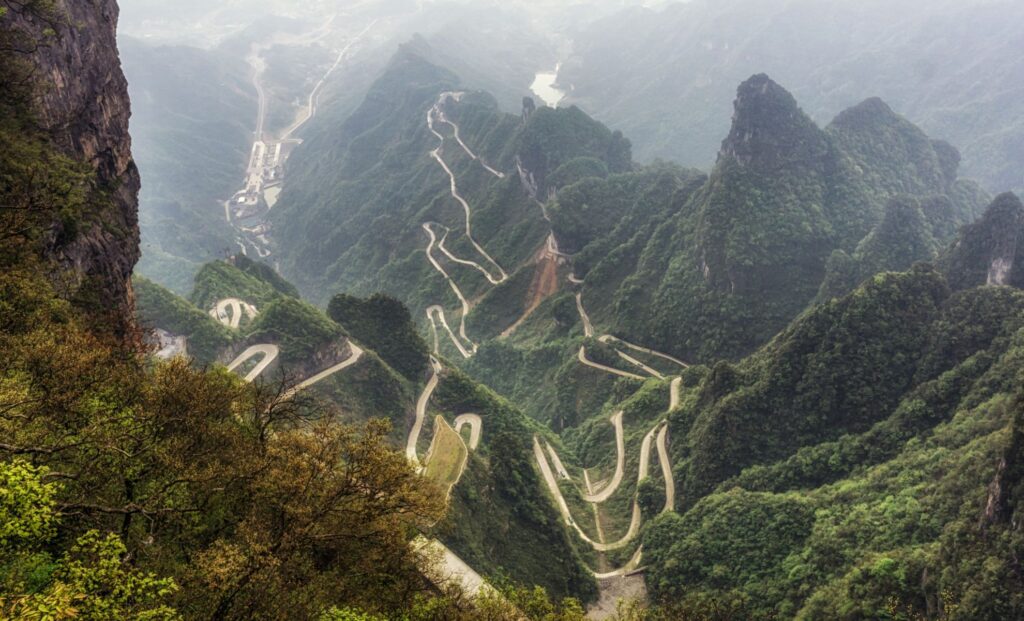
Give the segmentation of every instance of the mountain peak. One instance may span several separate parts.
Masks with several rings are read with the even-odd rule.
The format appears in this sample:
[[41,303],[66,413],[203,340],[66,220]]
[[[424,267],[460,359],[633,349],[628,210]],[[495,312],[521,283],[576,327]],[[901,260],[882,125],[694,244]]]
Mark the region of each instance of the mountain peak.
[[1018,287],[1024,286],[1024,266],[1020,265],[1019,246],[1024,235],[1024,205],[1014,193],[1004,193],[995,198],[982,217],[976,222],[963,228],[959,238],[949,250],[942,263],[951,287],[957,290],[986,285],[1010,285]]
[[895,111],[879,97],[871,97],[854,106],[850,107],[839,114],[834,123],[843,124],[853,123],[859,120],[875,119],[883,117],[899,118]]
[[791,94],[765,74],[756,74],[739,86],[735,102],[732,127],[728,136],[723,143],[718,159],[731,158],[743,166],[764,172],[773,170],[795,161],[807,161],[818,157],[824,152],[826,145],[820,130],[800,108]]

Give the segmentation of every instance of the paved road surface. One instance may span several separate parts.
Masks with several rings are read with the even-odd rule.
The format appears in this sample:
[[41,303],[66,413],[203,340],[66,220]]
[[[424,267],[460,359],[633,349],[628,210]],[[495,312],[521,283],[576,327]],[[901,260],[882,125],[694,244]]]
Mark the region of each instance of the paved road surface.
[[243,378],[247,382],[252,382],[267,368],[276,360],[279,354],[279,350],[278,346],[270,344],[259,344],[250,347],[244,351],[232,362],[227,367],[227,371],[233,371],[248,360],[258,355],[264,355],[263,359]]
[[599,492],[595,494],[584,494],[583,498],[586,502],[595,503],[604,503],[617,490],[624,476],[625,458],[625,453],[623,423],[624,411],[618,411],[609,419],[615,430],[617,456],[616,467],[611,481]]
[[440,362],[431,355],[432,374],[424,390],[419,397],[416,408],[414,423],[407,440],[406,452],[406,456],[409,461],[417,465],[420,465],[416,447],[422,428],[426,413],[426,410],[430,399],[439,382],[439,375],[442,369]]
[[[566,524],[572,526],[584,541],[597,551],[608,551],[622,548],[635,538],[639,531],[642,519],[637,495],[634,494],[630,525],[625,535],[616,542],[605,543],[600,521],[596,517],[600,541],[593,541],[578,525],[573,518],[540,442],[539,437],[534,436],[534,455],[543,478]],[[663,420],[659,422],[646,434],[641,443],[638,468],[637,485],[649,476],[652,447],[656,446],[665,486],[666,500],[662,512],[674,510],[675,502],[675,484],[667,448],[668,422]],[[638,567],[642,550],[639,548],[627,565],[613,572],[594,574],[599,578],[611,578],[625,575]],[[679,406],[681,378],[674,378],[670,385],[670,395],[669,412]],[[583,497],[595,507],[611,495],[594,494],[586,471],[584,471],[587,492]],[[619,445],[621,428],[617,426],[617,444],[618,460],[623,460],[624,446]],[[548,451],[561,472],[565,472],[553,448],[548,444]],[[614,479],[605,492],[619,486]],[[621,415],[618,421],[621,425]]]
[[413,542],[413,547],[438,561],[427,573],[428,579],[438,587],[443,588],[449,585],[454,584],[470,597],[476,597],[483,589],[492,594],[497,592],[480,575],[441,542],[435,539],[429,540],[422,536],[418,536]]
[[422,227],[430,238],[426,252],[427,257],[431,264],[445,279],[459,300],[462,307],[462,315],[460,319],[460,335],[469,346],[468,350],[464,345],[454,334],[446,321],[444,309],[438,305],[432,306],[427,309],[428,318],[433,326],[435,333],[435,351],[437,350],[436,327],[434,316],[436,315],[449,334],[452,340],[464,358],[468,358],[477,352],[477,345],[468,337],[465,324],[467,316],[471,309],[470,304],[454,281],[440,264],[433,256],[433,248],[438,241],[430,223],[424,223]]
[[449,177],[450,181],[450,194],[462,206],[465,216],[466,237],[480,254],[497,269],[499,274],[498,278],[489,277],[492,283],[497,284],[505,281],[508,277],[503,268],[477,243],[472,234],[472,211],[467,201],[459,194],[454,174],[441,156],[441,151],[444,145],[444,137],[434,129],[434,116],[440,114],[440,106],[448,98],[457,94],[445,92],[441,94],[438,100],[427,114],[427,122],[429,131],[435,135],[440,141],[440,145],[429,154],[439,163]]
[[[227,298],[217,302],[214,308],[209,312],[210,316],[221,322],[224,325],[234,329],[239,327],[243,312],[251,319],[254,319],[258,313],[256,308],[246,302],[236,298]],[[230,308],[230,314],[227,313]]]
[[[658,379],[665,379],[665,376],[658,371],[620,350],[616,349],[616,354],[628,363],[638,368],[652,376]],[[614,338],[609,335],[605,335],[599,338],[602,343],[609,344],[612,340]]]
[[[600,342],[611,345],[618,345],[670,361],[684,369],[689,368],[688,364],[670,355],[637,345],[611,335],[606,334],[599,337]],[[616,352],[622,359],[639,368],[653,377],[660,379],[665,379],[664,375],[641,361],[616,348]],[[577,308],[583,325],[585,337],[590,338],[595,334],[593,326],[582,302],[582,292],[577,292],[576,297]],[[581,347],[580,360],[583,364],[628,377],[639,377],[632,374],[627,374],[586,360],[585,352]],[[581,284],[581,281],[570,275],[569,281],[575,284]]]
[[594,336],[594,331],[593,326],[582,304],[582,292],[578,292],[576,295],[577,308],[583,324],[585,337],[589,338]]
[[639,375],[627,372],[592,361],[586,356],[586,351],[585,346],[581,346],[578,355],[579,362],[586,366],[588,366],[605,372],[628,378],[641,380],[646,379]]
[[668,424],[666,423],[661,428],[657,437],[657,444],[662,474],[666,484],[666,502],[663,510],[665,512],[674,510],[675,502],[675,484],[667,447]]
[[638,533],[641,520],[641,516],[638,504],[634,498],[632,519],[627,533],[618,541],[611,543],[604,543],[591,539],[579,526],[573,518],[570,510],[558,485],[553,472],[538,438],[534,437],[534,454],[543,477],[558,506],[560,512],[566,524],[573,527],[584,541],[591,545],[594,550],[601,552],[615,550],[623,547],[629,543]]
[[[471,357],[476,351],[476,345],[470,341],[471,346],[468,350],[459,338],[455,335],[447,321],[445,313],[442,307],[436,305],[427,308],[427,314],[434,336],[435,345],[438,345],[437,334],[437,321],[439,321],[462,356],[467,359]],[[436,352],[439,348],[435,346],[434,351]]]
[[634,350],[649,354],[669,361],[685,369],[689,368],[688,364],[670,355],[630,343],[620,338],[609,335],[601,337],[603,342],[613,342]]
[[448,227],[438,224],[438,226],[444,229],[444,233],[437,245],[444,255],[455,263],[471,267],[482,273],[492,285],[497,285],[502,283],[505,279],[496,279],[481,265],[473,261],[459,258],[449,251],[445,245],[446,240],[450,231]]
[[670,411],[675,409],[679,406],[680,400],[680,391],[682,378],[678,377],[673,379],[670,385],[670,402],[669,409]]
[[479,445],[482,429],[482,419],[479,415],[470,413],[461,415],[455,418],[455,432],[460,433],[463,426],[470,426],[470,439],[468,445],[469,450],[475,450]]
[[[571,480],[571,477],[561,461],[555,449],[550,443],[546,443],[549,455],[557,473],[564,480]],[[588,493],[592,493],[588,475],[586,470],[584,469],[583,473],[587,486]]]
[[443,111],[438,107],[437,116],[438,114],[438,120],[451,126],[456,140],[470,158],[478,162],[489,172],[493,175],[501,179],[505,179],[505,174],[498,171],[489,166],[470,149],[463,141],[460,136],[459,127],[453,122],[447,118]]
[[365,351],[349,340],[349,345],[351,352],[349,357],[340,363],[325,370],[305,380],[293,388],[283,396],[289,398],[298,392],[307,388],[357,363]]
[[642,557],[642,546],[638,546],[637,550],[625,566],[615,571],[604,573],[594,573],[594,577],[599,580],[620,577],[634,571],[639,567]]

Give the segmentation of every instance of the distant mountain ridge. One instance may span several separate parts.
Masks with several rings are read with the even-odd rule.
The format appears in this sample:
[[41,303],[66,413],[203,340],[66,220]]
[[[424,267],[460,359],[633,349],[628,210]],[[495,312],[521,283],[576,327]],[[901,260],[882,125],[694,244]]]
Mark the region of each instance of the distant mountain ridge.
[[[585,270],[584,298],[592,285],[606,292],[610,284],[618,290],[589,303],[597,320],[612,322],[626,337],[658,345],[677,354],[703,359],[744,354],[771,337],[807,306],[826,274],[826,261],[834,249],[850,252],[882,221],[887,201],[904,194],[943,204],[948,209],[924,213],[929,233],[946,243],[957,226],[971,221],[983,206],[987,196],[974,184],[956,179],[957,152],[943,142],[937,144],[878,100],[871,99],[844,113],[825,129],[819,129],[799,108],[793,97],[765,75],[757,75],[739,86],[732,130],[723,142],[716,165],[705,185],[688,199],[677,202],[676,212],[645,240],[638,240],[630,273],[616,257],[614,269],[594,263],[594,278]],[[612,281],[605,280],[605,273],[617,273]],[[564,208],[560,198],[555,212]]]
[[842,4],[800,0],[697,0],[656,9],[630,8],[585,28],[573,38],[573,52],[563,61],[558,83],[569,92],[568,103],[576,104],[596,118],[631,137],[640,162],[661,158],[700,168],[710,166],[729,121],[726,106],[736,83],[754,73],[766,72],[792,91],[819,124],[868,96],[879,96],[931,135],[953,142],[964,154],[963,174],[994,192],[1024,188],[1022,139],[1024,134],[1019,23],[1024,19],[1021,3],[998,1],[970,3],[905,0],[897,3],[875,0]]

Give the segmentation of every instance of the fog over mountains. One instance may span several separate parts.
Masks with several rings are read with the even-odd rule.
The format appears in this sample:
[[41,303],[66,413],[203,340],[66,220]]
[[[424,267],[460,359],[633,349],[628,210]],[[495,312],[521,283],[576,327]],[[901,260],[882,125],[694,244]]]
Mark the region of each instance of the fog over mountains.
[[1014,0],[508,0],[89,0],[0,0],[0,370],[0,619],[388,621],[1003,620],[1024,618],[1024,212],[1024,6]]

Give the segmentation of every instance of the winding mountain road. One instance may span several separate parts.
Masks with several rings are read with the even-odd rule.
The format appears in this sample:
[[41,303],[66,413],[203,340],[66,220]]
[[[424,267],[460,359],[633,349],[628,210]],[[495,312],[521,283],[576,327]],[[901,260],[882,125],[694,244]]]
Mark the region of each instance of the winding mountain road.
[[467,413],[456,417],[454,428],[457,433],[461,433],[461,429],[465,426],[470,426],[470,439],[468,443],[468,449],[475,450],[478,446],[480,441],[482,430],[482,419],[478,414]]
[[615,431],[617,455],[616,467],[612,479],[600,492],[593,494],[584,494],[583,499],[587,502],[596,504],[605,502],[618,488],[624,476],[625,460],[625,450],[623,424],[624,411],[617,411],[609,420],[614,427]]
[[[601,343],[612,345],[619,357],[651,376],[660,379],[666,379],[665,375],[634,357],[618,349],[615,345],[620,345],[629,349],[658,357],[671,362],[685,369],[689,368],[688,364],[670,355],[634,344],[609,334],[605,334],[597,338]],[[585,346],[581,346],[578,357],[579,361],[584,365],[617,375],[634,379],[644,379],[643,377],[591,361],[586,355]],[[582,292],[576,292],[576,299],[577,309],[583,324],[585,338],[593,338],[595,333],[593,325],[584,307],[582,300]],[[575,284],[582,283],[570,275],[569,280]]]
[[443,369],[440,363],[435,357],[431,356],[432,373],[424,390],[421,394],[416,405],[415,418],[414,422],[407,439],[406,452],[407,459],[414,464],[421,465],[417,454],[417,450],[416,446],[421,433],[429,401],[439,382],[439,374]]
[[592,539],[582,530],[574,519],[562,493],[538,437],[534,436],[534,454],[543,477],[553,497],[566,524],[573,527],[582,539],[588,543],[596,551],[602,552],[620,549],[629,543],[638,533],[641,520],[641,515],[637,501],[634,498],[633,513],[628,531],[620,540],[610,543],[603,543]]
[[690,368],[688,364],[670,355],[647,348],[633,344],[622,339],[611,335],[605,335],[601,337],[602,342],[609,343],[616,343],[631,349],[657,357],[664,359],[677,365],[683,369]]
[[[227,366],[227,371],[234,371],[249,360],[259,355],[263,356],[259,363],[245,375],[244,380],[251,383],[258,377],[279,357],[280,349],[277,344],[256,344],[247,348]],[[253,319],[258,313],[254,306],[237,298],[226,298],[217,302],[210,315],[230,328],[237,329],[243,312]],[[350,354],[345,360],[303,381],[285,393],[282,398],[288,399],[298,392],[321,381],[326,378],[351,366],[359,361],[364,351],[349,339],[348,344]]]
[[[427,122],[429,131],[439,139],[440,143],[429,155],[438,162],[450,179],[450,194],[462,206],[465,216],[465,233],[467,238],[477,251],[483,257],[497,269],[499,274],[498,278],[490,277],[492,283],[497,284],[506,281],[508,276],[504,269],[481,247],[473,237],[472,230],[472,211],[470,205],[459,193],[454,173],[440,155],[444,145],[444,136],[437,131],[434,126],[435,116],[442,115],[440,107],[450,97],[454,97],[457,102],[461,94],[446,92],[440,95],[437,101],[427,114]],[[456,126],[447,120],[448,125]]]
[[[561,461],[559,456],[554,448],[550,443],[546,443],[549,455],[557,473],[564,480],[571,480],[571,477]],[[593,493],[586,470],[584,469],[583,473],[587,486],[588,493]]]
[[502,279],[496,279],[482,266],[478,263],[457,257],[446,248],[445,243],[451,230],[446,226],[434,223],[429,223],[440,227],[444,229],[444,233],[438,242],[437,245],[444,255],[455,263],[471,267],[481,272],[488,280],[493,285],[498,285],[505,281]]
[[[464,358],[469,358],[477,352],[477,346],[467,335],[465,322],[471,308],[469,303],[458,286],[443,267],[433,256],[433,249],[437,242],[437,238],[432,228],[432,223],[425,223],[421,226],[429,236],[429,242],[426,251],[427,258],[435,270],[439,272],[446,281],[459,300],[462,307],[459,330],[462,340],[456,337],[446,320],[444,308],[438,304],[427,308],[427,315],[434,331],[435,352],[438,350],[437,330],[434,316],[440,321],[448,333],[456,347]],[[468,343],[469,349],[463,344]]]
[[669,411],[674,410],[679,406],[680,400],[680,392],[682,380],[681,376],[672,380],[670,384],[670,402]]
[[[543,478],[566,524],[573,527],[582,539],[598,552],[621,549],[638,535],[642,520],[638,497],[634,494],[630,522],[627,532],[618,541],[607,543],[595,509],[595,517],[600,541],[594,541],[575,523],[538,436],[534,436],[534,455]],[[668,421],[662,419],[643,438],[640,449],[637,485],[649,476],[652,447],[656,447],[665,487],[665,502],[662,512],[674,511],[676,492],[668,448]],[[581,493],[582,499],[595,507],[609,498],[621,484],[625,450],[621,426],[622,411],[611,420],[616,426],[617,461],[615,474],[607,487],[596,494],[591,486],[588,473],[584,470],[586,493]],[[687,369],[686,364],[668,355],[635,345],[606,334],[598,340],[607,344],[620,344],[625,347],[660,357]],[[615,571],[604,573],[591,572],[598,578],[603,579],[624,576],[637,568],[643,555],[641,545],[626,565]],[[585,347],[581,347],[578,357],[581,363],[613,374],[638,379],[642,377],[590,361],[586,356]],[[669,384],[669,413],[680,406],[682,377],[674,377]],[[576,300],[586,336],[593,337],[594,330],[583,306],[581,294],[577,293]],[[657,378],[664,379],[662,374],[622,351],[615,350],[625,359]],[[547,443],[547,451],[563,478],[569,478],[553,447]]]
[[583,323],[585,337],[590,338],[594,336],[594,329],[589,317],[584,308],[582,302],[582,292],[578,292],[575,297],[576,299],[577,309]]
[[270,344],[261,344],[251,346],[244,351],[232,362],[228,365],[227,370],[232,372],[247,361],[252,358],[258,355],[263,355],[263,359],[244,377],[244,381],[248,382],[252,382],[268,368],[279,356],[279,350],[278,346]]
[[348,358],[338,364],[328,368],[313,376],[301,382],[286,393],[283,398],[290,398],[300,391],[305,389],[327,378],[352,366],[358,362],[364,353],[364,350],[351,341],[349,341],[349,347],[351,352]]
[[593,573],[594,577],[599,580],[621,577],[637,570],[642,559],[642,546],[641,544],[626,565],[619,569],[610,572],[602,573]]
[[581,364],[612,374],[632,379],[644,380],[645,378],[639,375],[627,372],[592,361],[586,355],[586,347],[582,345],[578,353],[578,359]]
[[251,320],[255,318],[258,313],[256,307],[244,301],[237,298],[227,298],[218,301],[213,309],[209,311],[210,316],[231,329],[238,329],[244,312]]
[[[490,173],[496,177],[501,179],[505,179],[505,174],[494,169],[487,164],[472,151],[463,141],[460,136],[459,127],[453,122],[449,120],[439,105],[436,112],[439,121],[449,125],[453,128],[454,137],[458,143],[469,157],[477,162]],[[462,93],[452,93],[453,96],[457,95],[456,102],[461,98]]]
[[663,478],[666,483],[666,500],[663,512],[674,510],[675,502],[675,484],[668,452],[667,447],[668,424],[666,423],[661,427],[657,437],[657,445],[659,456],[659,462],[661,466]]
[[[508,273],[477,243],[472,234],[472,211],[470,205],[459,193],[455,175],[441,155],[446,138],[435,129],[435,121],[450,125],[457,141],[472,159],[479,162],[490,172],[501,179],[505,175],[487,166],[461,139],[458,126],[444,115],[442,107],[449,99],[459,102],[463,93],[445,92],[440,94],[437,100],[427,113],[427,128],[441,143],[429,154],[443,169],[450,179],[450,195],[462,206],[465,217],[465,235],[477,252],[497,270],[497,276],[477,262],[456,256],[445,245],[450,229],[446,226],[431,222],[422,223],[422,227],[429,237],[426,255],[432,266],[446,280],[462,306],[458,338],[447,322],[444,308],[439,305],[430,306],[426,312],[433,332],[435,353],[439,348],[437,321],[442,325],[460,354],[467,359],[476,354],[478,345],[467,336],[466,319],[471,309],[471,305],[455,282],[433,254],[435,246],[452,262],[478,270],[494,287],[508,280]],[[443,233],[439,240],[433,226],[442,227]]]

